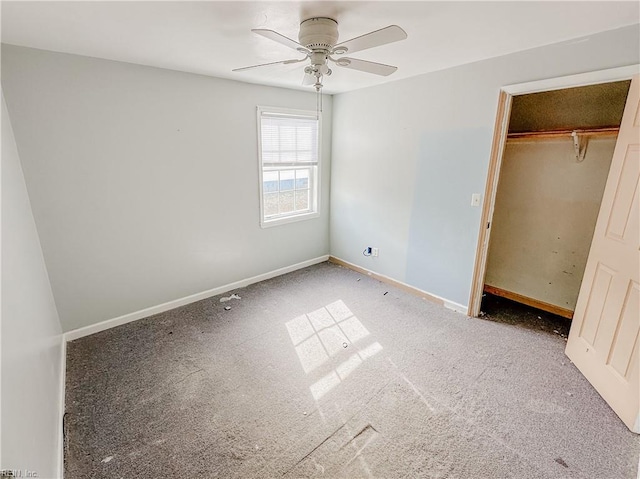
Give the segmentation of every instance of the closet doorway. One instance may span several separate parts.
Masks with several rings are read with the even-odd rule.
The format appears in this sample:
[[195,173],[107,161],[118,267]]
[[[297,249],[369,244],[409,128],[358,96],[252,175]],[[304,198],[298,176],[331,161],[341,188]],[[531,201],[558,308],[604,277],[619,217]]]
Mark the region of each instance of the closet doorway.
[[[500,314],[500,308],[511,310],[514,301],[551,314],[540,313],[536,319],[551,320],[553,330],[566,337],[576,304],[624,109],[630,84],[629,80],[514,96],[513,98],[507,136],[496,194],[483,290],[484,294],[481,311]],[[550,315],[564,317],[565,322]],[[544,330],[545,323],[537,321]]]

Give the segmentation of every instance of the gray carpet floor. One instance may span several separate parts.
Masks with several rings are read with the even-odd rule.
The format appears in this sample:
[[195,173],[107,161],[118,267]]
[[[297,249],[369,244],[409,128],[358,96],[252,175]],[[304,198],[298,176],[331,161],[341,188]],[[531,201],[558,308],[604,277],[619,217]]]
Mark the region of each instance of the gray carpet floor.
[[564,355],[565,340],[560,335],[461,315],[337,265],[324,263],[234,291],[242,298],[221,303],[218,296],[68,343],[65,434],[65,478],[370,478],[636,478],[640,440],[628,430]]

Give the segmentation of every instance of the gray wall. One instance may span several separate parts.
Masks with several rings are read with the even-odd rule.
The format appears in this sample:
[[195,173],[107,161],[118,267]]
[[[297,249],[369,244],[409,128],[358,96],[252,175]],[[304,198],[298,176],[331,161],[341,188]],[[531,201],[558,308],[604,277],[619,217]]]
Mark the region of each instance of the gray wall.
[[259,225],[259,204],[256,105],[315,110],[315,94],[249,84],[105,60],[5,45],[2,49],[2,81],[45,258],[64,331],[68,331],[324,255],[329,253],[328,208],[331,137],[331,97],[324,100],[321,217],[262,230]]
[[59,477],[58,466],[61,437],[62,339],[61,328],[44,261],[36,227],[33,217],[11,125],[3,97],[2,105],[1,216],[2,241],[1,252],[1,317],[1,393],[2,415],[0,420],[2,441],[0,453],[1,458],[0,469],[17,469],[33,471],[41,478]]
[[[484,193],[499,91],[502,86],[639,63],[640,28],[636,25],[591,36],[588,40],[565,42],[335,96],[331,196],[331,253],[336,256],[463,305],[468,304],[481,210],[470,206],[471,193]],[[379,258],[363,257],[362,250],[367,246],[379,247]]]

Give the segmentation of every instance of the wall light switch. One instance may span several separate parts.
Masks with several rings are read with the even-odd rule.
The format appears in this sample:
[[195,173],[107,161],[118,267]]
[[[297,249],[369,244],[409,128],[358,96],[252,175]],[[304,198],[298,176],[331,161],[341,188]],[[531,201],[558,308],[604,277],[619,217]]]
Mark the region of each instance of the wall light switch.
[[480,205],[480,201],[481,195],[478,193],[474,193],[476,194],[472,194],[471,202],[471,206],[478,206]]

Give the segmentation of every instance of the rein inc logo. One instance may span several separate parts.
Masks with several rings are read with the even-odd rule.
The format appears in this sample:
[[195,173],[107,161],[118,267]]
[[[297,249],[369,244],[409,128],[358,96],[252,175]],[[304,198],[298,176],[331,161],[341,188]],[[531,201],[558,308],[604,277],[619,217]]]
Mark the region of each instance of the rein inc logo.
[[0,478],[38,478],[39,476],[37,472],[32,470],[24,469],[2,469],[0,472]]

